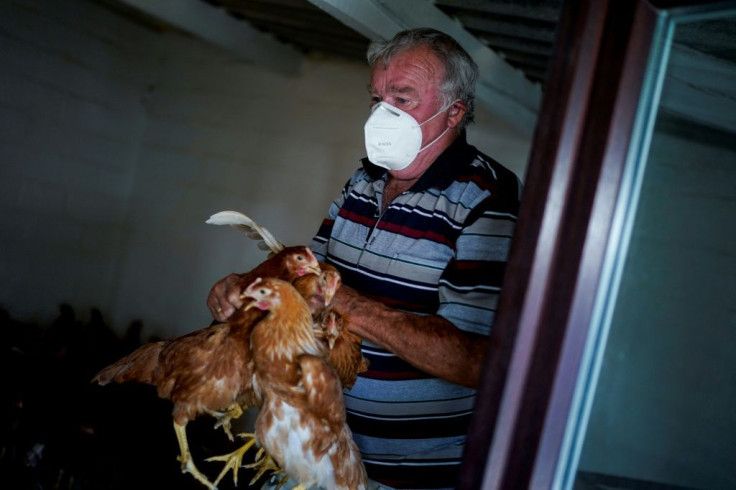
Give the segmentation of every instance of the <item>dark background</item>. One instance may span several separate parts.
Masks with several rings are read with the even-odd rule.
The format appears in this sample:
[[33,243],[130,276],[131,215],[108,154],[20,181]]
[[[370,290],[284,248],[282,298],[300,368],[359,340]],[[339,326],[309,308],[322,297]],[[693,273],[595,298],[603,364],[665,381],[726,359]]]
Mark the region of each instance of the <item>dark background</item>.
[[[201,490],[206,488],[187,474],[182,474],[177,457],[179,453],[171,415],[172,403],[157,397],[155,387],[136,383],[112,384],[102,387],[89,382],[98,370],[140,346],[142,322],[133,322],[122,337],[117,336],[98,311],[93,309],[88,322],[79,322],[73,308],[63,303],[59,308],[59,317],[50,325],[37,325],[18,322],[0,309],[0,372],[2,377],[0,431],[0,481],[5,489],[138,489],[169,488]],[[188,425],[188,438],[196,466],[214,482],[223,463],[205,462],[205,458],[230,452],[238,446],[238,440],[232,444],[221,429],[214,430],[214,418],[203,416]],[[253,475],[252,470],[242,469],[239,475],[239,488],[247,487]],[[230,472],[218,486],[222,490],[234,487]],[[252,462],[256,452],[252,449],[243,460],[244,464]]]

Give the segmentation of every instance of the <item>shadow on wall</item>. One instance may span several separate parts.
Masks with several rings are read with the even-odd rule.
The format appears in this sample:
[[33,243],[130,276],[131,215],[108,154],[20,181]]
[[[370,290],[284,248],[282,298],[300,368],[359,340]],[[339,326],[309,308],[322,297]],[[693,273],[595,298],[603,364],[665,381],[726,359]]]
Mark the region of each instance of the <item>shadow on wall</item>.
[[[89,382],[98,370],[140,346],[141,321],[132,322],[123,338],[119,338],[105,323],[99,311],[93,308],[90,321],[85,323],[78,321],[72,306],[61,304],[59,317],[48,327],[13,321],[5,310],[0,310],[0,382],[2,387],[0,429],[0,480],[19,490],[154,489],[169,488],[200,490],[206,488],[181,472],[169,401],[158,398],[154,387],[133,383],[101,387]],[[231,443],[221,430],[213,430],[214,419],[203,417],[187,425],[192,455],[199,468],[213,480],[221,468],[221,463],[205,463],[204,458],[229,452],[239,443]],[[253,474],[244,469],[239,474],[239,486],[246,487]],[[235,488],[229,474],[219,485],[219,489]]]

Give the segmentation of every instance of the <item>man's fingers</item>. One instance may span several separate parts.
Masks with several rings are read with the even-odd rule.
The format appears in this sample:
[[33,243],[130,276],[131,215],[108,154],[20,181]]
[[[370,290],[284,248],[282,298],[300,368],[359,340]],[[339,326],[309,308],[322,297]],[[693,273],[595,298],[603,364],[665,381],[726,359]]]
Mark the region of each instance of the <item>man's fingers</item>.
[[239,276],[236,274],[230,274],[216,283],[211,290],[207,299],[207,305],[214,319],[221,322],[225,321],[242,305],[242,301],[239,297],[241,293],[241,289],[239,285]]

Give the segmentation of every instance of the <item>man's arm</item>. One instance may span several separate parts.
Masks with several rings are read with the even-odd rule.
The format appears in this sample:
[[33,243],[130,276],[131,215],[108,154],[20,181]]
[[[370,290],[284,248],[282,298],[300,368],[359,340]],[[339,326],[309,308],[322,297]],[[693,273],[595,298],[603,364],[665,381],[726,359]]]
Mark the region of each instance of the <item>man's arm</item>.
[[333,300],[333,306],[347,319],[347,327],[355,333],[393,353],[422,371],[454,383],[473,388],[478,384],[489,342],[487,337],[462,331],[445,318],[436,315],[424,316],[399,311],[391,308],[377,301],[366,298],[353,289],[343,285]]

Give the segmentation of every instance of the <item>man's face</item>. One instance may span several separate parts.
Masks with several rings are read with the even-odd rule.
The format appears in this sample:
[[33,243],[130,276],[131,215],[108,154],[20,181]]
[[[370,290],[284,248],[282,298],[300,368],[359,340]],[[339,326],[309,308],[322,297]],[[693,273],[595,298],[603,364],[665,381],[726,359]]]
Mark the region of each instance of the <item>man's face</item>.
[[[439,88],[444,76],[444,69],[437,57],[426,48],[420,47],[404,51],[393,57],[388,66],[384,68],[381,64],[376,65],[372,73],[369,89],[371,97],[371,106],[383,101],[408,113],[421,124],[442,109],[443,101],[440,95]],[[421,146],[424,146],[443,132],[447,127],[447,114],[442,114],[437,117],[422,127],[423,138]]]

